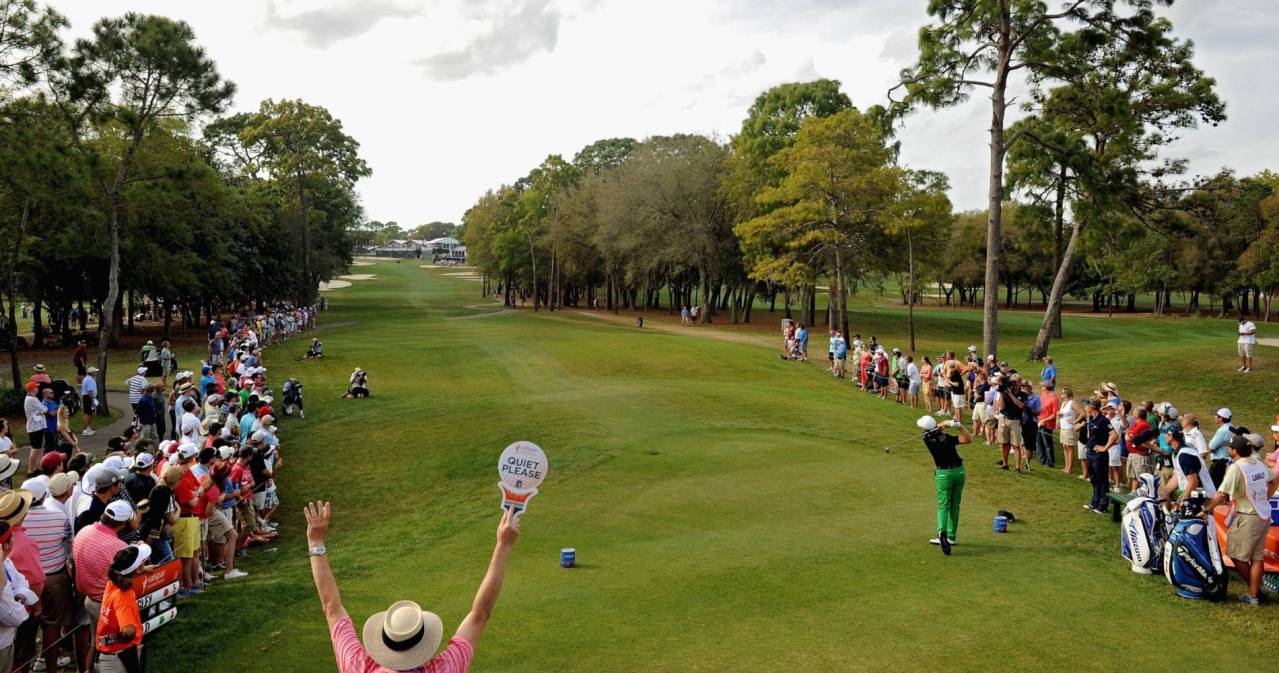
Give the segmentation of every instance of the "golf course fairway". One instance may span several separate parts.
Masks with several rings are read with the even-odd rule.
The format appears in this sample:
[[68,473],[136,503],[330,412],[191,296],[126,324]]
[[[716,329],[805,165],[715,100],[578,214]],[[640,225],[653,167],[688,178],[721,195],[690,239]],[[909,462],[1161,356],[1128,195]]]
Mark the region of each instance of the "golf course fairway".
[[[494,618],[477,647],[473,672],[1140,671],[1169,659],[1173,670],[1259,671],[1263,637],[1279,624],[1274,610],[1180,600],[1161,578],[1135,576],[1119,556],[1118,528],[1109,519],[1082,511],[1089,487],[1079,480],[1039,466],[1023,477],[994,469],[997,450],[978,445],[961,447],[969,470],[955,555],[945,558],[927,539],[936,533],[931,462],[920,444],[908,443],[887,456],[882,447],[910,436],[918,413],[832,381],[824,363],[824,329],[814,329],[814,362],[806,365],[783,362],[763,344],[699,334],[716,328],[692,328],[684,335],[564,312],[500,311],[485,304],[478,285],[447,270],[386,261],[360,269],[374,277],[328,293],[331,308],[319,315],[325,358],[301,362],[307,339],[295,339],[266,351],[271,380],[276,387],[288,375],[305,383],[307,418],[281,421],[280,496],[283,504],[278,552],[255,551],[242,565],[251,575],[181,602],[178,621],[158,632],[148,647],[149,671],[268,671],[294,673],[336,670],[324,618],[311,579],[301,513],[307,499],[333,501],[333,525],[327,546],[348,612],[358,628],[370,614],[410,598],[444,619],[450,635],[470,607],[494,544],[498,516],[497,456],[511,441],[532,440],[549,456],[549,475],[525,516]],[[1136,395],[1175,394],[1178,403],[1204,409],[1232,385],[1201,372],[1139,392],[1139,377],[1155,373],[1161,355],[1195,347],[1225,322],[1105,321],[1067,318],[1066,339],[1053,348],[1066,383],[1085,397],[1098,380],[1116,380]],[[922,353],[961,349],[980,331],[977,318],[918,310]],[[856,330],[902,346],[900,312],[870,309],[853,313]],[[373,398],[339,400],[353,367],[369,371]],[[1038,319],[1010,314],[1005,327],[1010,353],[1028,338]],[[1270,417],[1264,394],[1234,395],[1259,424]],[[1021,519],[1005,534],[991,532],[997,509],[1010,509]],[[578,568],[559,568],[559,549],[576,547]],[[755,319],[774,324],[780,316],[758,311]],[[1095,346],[1110,337],[1126,352]],[[1118,339],[1127,328],[1151,338]],[[1228,365],[1232,346],[1228,337],[1220,359]]]

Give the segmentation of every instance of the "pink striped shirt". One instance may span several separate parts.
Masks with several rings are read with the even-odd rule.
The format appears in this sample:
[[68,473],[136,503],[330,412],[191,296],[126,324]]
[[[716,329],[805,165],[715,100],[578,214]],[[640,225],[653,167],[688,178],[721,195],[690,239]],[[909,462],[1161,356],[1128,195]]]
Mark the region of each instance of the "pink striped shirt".
[[[339,673],[395,673],[390,669],[383,667],[371,658],[357,636],[350,617],[341,620],[332,627],[331,636]],[[467,673],[474,655],[473,645],[462,636],[454,636],[443,650],[421,667],[411,669],[413,673]]]
[[96,601],[101,602],[107,580],[109,568],[115,554],[127,546],[113,531],[99,521],[80,530],[73,540],[73,556],[75,564],[75,583],[78,591]]
[[65,512],[38,507],[30,510],[23,525],[28,535],[35,543],[39,550],[39,561],[45,574],[55,573],[65,568],[70,551],[71,527]]
[[30,585],[37,586],[42,586],[44,582],[44,572],[41,566],[39,549],[34,541],[28,536],[25,526],[21,525],[14,528],[11,538],[13,547],[9,557],[13,564],[24,576]]

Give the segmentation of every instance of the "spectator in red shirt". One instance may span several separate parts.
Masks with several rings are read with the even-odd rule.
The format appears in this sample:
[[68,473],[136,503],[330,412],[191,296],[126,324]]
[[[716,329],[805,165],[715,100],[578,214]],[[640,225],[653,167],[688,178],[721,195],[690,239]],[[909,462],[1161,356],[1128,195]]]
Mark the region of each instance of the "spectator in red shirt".
[[350,617],[341,603],[340,593],[328,562],[325,540],[330,520],[330,505],[326,502],[311,502],[305,508],[312,572],[329,627],[339,673],[388,673],[392,671],[422,670],[432,673],[467,673],[474,654],[474,649],[491,615],[503,583],[508,557],[519,535],[518,520],[510,509],[505,510],[497,530],[497,543],[487,572],[476,595],[471,610],[443,651],[433,656],[443,636],[443,624],[439,617],[423,610],[414,602],[405,600],[392,604],[388,610],[371,616],[362,627],[363,645],[357,637]]
[[[96,625],[99,619],[105,586],[108,580],[108,571],[117,553],[127,546],[120,538],[120,533],[135,523],[135,513],[130,504],[121,500],[117,500],[108,504],[99,522],[80,530],[75,536],[72,546],[72,554],[75,571],[75,583],[77,591],[84,596],[84,604],[89,621],[81,622],[87,626]],[[92,649],[87,647],[84,655],[86,661],[79,662],[81,670],[91,670]]]
[[1040,412],[1037,419],[1038,426],[1036,441],[1036,450],[1038,462],[1048,467],[1055,467],[1055,461],[1054,442],[1053,438],[1057,423],[1057,416],[1060,409],[1060,399],[1054,391],[1055,386],[1052,381],[1045,381],[1041,383],[1039,396],[1040,404]]
[[1129,452],[1126,469],[1130,492],[1137,488],[1139,474],[1152,474],[1154,467],[1151,460],[1152,445],[1157,439],[1157,432],[1152,428],[1147,419],[1148,411],[1143,407],[1137,407],[1133,416],[1133,421],[1126,433]]

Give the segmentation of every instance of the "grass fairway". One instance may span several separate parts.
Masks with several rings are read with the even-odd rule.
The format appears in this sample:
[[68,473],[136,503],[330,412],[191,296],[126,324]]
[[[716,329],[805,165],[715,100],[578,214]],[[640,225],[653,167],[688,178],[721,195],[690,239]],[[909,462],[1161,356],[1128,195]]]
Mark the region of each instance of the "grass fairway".
[[[381,262],[361,269],[378,277],[329,294],[333,308],[322,316],[325,360],[298,362],[306,340],[292,341],[266,356],[274,381],[295,374],[307,385],[308,419],[283,422],[281,496],[286,504],[279,553],[257,554],[242,566],[252,575],[181,603],[179,622],[160,631],[149,651],[149,670],[308,672],[334,670],[331,648],[306,561],[301,508],[307,498],[331,499],[336,511],[329,549],[346,605],[358,624],[396,599],[410,598],[441,614],[450,633],[466,613],[491,551],[498,514],[496,456],[511,440],[535,440],[549,454],[550,475],[526,516],[495,617],[479,646],[474,671],[716,671],[837,671],[1112,671],[1145,668],[1162,647],[1132,633],[1176,634],[1209,644],[1214,670],[1256,670],[1257,637],[1279,624],[1273,606],[1251,611],[1234,603],[1211,605],[1177,599],[1163,579],[1133,575],[1119,557],[1116,526],[1083,510],[1088,485],[1042,468],[1022,478],[992,469],[993,450],[971,447],[959,546],[949,559],[925,542],[935,530],[931,465],[920,447],[886,456],[881,447],[912,433],[914,413],[833,383],[820,367],[788,364],[757,344],[626,327],[573,314],[486,313],[477,285],[408,263]],[[1055,354],[1067,383],[1112,380],[1142,396],[1171,397],[1197,413],[1231,403],[1256,427],[1267,423],[1269,374],[1257,374],[1243,390],[1232,372],[1230,322],[1071,318]],[[977,316],[968,312],[920,311],[921,350],[959,349],[976,339]],[[904,323],[898,310],[868,308],[855,314],[859,332],[896,344]],[[355,402],[337,399],[355,365],[369,370],[375,397]],[[1030,315],[1010,315],[1004,330],[1013,350],[1022,349],[1037,322]],[[1004,536],[991,533],[991,516],[1002,507],[1025,519]],[[576,546],[580,568],[558,568],[558,550]]]

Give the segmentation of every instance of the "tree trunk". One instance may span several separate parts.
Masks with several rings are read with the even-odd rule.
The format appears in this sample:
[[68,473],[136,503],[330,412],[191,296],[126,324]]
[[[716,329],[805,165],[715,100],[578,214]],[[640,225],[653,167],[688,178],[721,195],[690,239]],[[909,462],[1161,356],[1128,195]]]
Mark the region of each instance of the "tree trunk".
[[1009,22],[1008,11],[1005,7],[997,40],[995,75],[991,95],[990,159],[988,193],[988,215],[983,322],[983,352],[998,356],[998,298],[997,293],[1001,255],[1002,204],[1004,196],[1004,160],[1006,152],[1005,136],[1006,94],[1007,79],[1014,49]]
[[1052,337],[1053,320],[1060,321],[1061,304],[1064,291],[1071,269],[1082,226],[1081,218],[1076,217],[1072,227],[1070,238],[1062,257],[1050,294],[1048,306],[1034,345],[1028,356],[1030,361],[1039,361],[1047,355]]
[[699,303],[698,324],[707,324],[711,323],[710,308],[712,305],[709,300],[710,290],[710,279],[704,266],[699,268]]
[[915,259],[913,253],[913,240],[911,229],[907,227],[908,257],[908,290],[907,295],[908,317],[909,351],[913,354],[916,350],[916,338],[913,308],[915,297]]
[[314,302],[314,297],[317,287],[313,274],[311,260],[311,231],[309,219],[309,212],[305,187],[305,174],[299,169],[296,174],[302,225],[302,273],[305,286],[301,289],[302,293],[302,299],[301,304],[308,306]]
[[23,210],[18,225],[6,271],[6,289],[8,297],[8,319],[11,335],[9,349],[11,373],[15,390],[22,392],[23,386],[18,358],[18,343],[19,333],[16,320],[16,265],[20,255],[21,245],[30,216],[31,199],[28,195],[24,200]]

